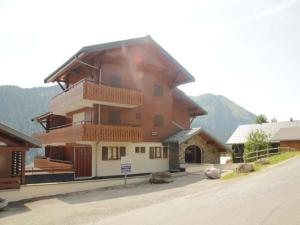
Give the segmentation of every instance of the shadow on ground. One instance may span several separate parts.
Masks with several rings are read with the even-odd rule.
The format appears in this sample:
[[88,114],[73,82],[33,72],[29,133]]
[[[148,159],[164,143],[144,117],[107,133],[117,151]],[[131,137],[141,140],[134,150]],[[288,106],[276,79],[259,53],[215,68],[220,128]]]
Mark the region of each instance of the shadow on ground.
[[[13,203],[10,203],[6,209],[0,213],[0,218],[12,216],[19,214],[25,213],[32,210],[26,205],[37,201],[51,199],[57,199],[65,203],[75,205],[73,204],[78,204],[95,202],[99,202],[112,199],[119,198],[162,192],[165,190],[171,190],[177,188],[183,187],[206,179],[202,172],[195,172],[179,177],[175,177],[174,182],[166,184],[150,184],[147,182],[136,184],[123,185],[112,187],[95,189],[95,190],[84,191],[66,194],[59,195],[48,197],[43,197],[25,200]],[[165,193],[161,193],[161,202],[167,197]],[[179,195],[182,190],[178,189],[179,190],[173,190],[175,194]]]

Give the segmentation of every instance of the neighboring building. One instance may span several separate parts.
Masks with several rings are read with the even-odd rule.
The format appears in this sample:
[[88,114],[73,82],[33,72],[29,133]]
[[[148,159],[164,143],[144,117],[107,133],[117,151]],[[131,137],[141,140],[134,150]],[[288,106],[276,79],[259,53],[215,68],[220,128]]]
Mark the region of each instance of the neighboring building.
[[[189,129],[193,118],[207,114],[203,109],[176,87],[194,81],[194,77],[149,36],[146,37],[84,47],[49,76],[45,79],[45,83],[57,82],[62,89],[61,93],[51,99],[50,112],[35,118],[45,128],[46,133],[34,134],[36,138],[40,139],[45,147],[46,160],[51,159],[73,164],[76,178],[104,177],[120,175],[120,158],[125,155],[131,157],[132,165],[132,174],[139,174],[172,169],[179,169],[178,149],[169,150],[171,144],[163,141],[169,137],[183,130]],[[211,143],[203,141],[199,147],[211,145]],[[204,155],[198,162],[209,161]],[[212,161],[216,161],[215,156]]]
[[261,130],[265,132],[269,136],[269,140],[273,148],[282,147],[300,148],[300,121],[284,121],[282,122],[276,122],[259,124],[241,125],[237,128],[227,142],[227,144],[232,146],[234,157],[234,161],[237,162],[243,161],[244,145],[247,140],[248,135],[253,131],[257,130]]
[[15,188],[19,188],[21,184],[25,184],[25,160],[26,152],[31,148],[36,148],[41,147],[41,143],[39,141],[19,132],[5,125],[0,123],[0,189]]

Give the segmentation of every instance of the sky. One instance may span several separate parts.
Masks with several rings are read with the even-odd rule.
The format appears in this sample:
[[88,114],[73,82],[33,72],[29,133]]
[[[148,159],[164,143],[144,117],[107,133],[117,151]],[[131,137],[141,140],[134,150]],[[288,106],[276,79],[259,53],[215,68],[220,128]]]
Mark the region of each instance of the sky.
[[300,0],[233,0],[157,1],[153,0],[149,1],[113,0],[106,1],[46,0],[41,1],[25,0],[0,0],[0,85],[17,85],[25,88],[44,86],[43,79],[57,68],[83,46],[149,35],[181,63],[196,78],[196,82],[180,86],[186,93],[194,96],[209,93],[225,96],[255,114],[263,113],[270,119],[275,117],[279,120],[300,119]]

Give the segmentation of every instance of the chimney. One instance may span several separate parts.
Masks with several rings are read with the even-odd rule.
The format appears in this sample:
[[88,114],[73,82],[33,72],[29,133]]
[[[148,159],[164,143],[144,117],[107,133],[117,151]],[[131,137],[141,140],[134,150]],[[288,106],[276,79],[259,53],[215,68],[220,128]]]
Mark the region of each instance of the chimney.
[[290,118],[290,122],[293,122],[294,121],[293,118]]

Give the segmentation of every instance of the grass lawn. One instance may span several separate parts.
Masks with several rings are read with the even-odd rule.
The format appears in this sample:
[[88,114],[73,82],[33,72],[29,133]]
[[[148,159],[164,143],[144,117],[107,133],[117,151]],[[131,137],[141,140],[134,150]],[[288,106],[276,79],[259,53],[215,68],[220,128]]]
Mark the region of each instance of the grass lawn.
[[[300,155],[300,152],[298,151],[294,151],[292,152],[284,152],[278,155],[273,156],[269,157],[270,164],[266,165],[262,165],[254,163],[255,172],[259,171],[262,169],[281,162],[294,157]],[[236,171],[233,172],[228,174],[221,178],[224,180],[226,180],[238,177],[243,177],[248,175],[252,173],[236,173]]]

